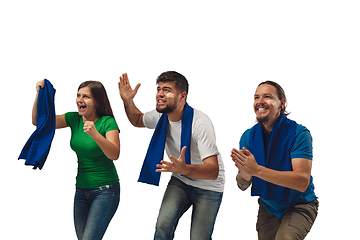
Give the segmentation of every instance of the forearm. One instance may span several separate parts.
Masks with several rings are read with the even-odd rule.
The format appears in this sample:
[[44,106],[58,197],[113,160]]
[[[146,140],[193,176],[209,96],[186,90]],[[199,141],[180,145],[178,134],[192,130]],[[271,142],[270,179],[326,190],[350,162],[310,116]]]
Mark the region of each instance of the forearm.
[[[237,184],[239,188],[243,191],[244,191],[251,185],[252,181],[252,177],[248,178],[246,177],[244,178],[244,177],[241,171],[239,171],[236,177]],[[248,179],[244,179],[246,178]]]
[[214,180],[218,179],[217,178],[219,173],[219,169],[218,165],[212,164],[202,164],[200,165],[187,165],[188,169],[186,170],[189,172],[184,175],[191,178],[199,179]]
[[303,192],[307,189],[310,179],[310,175],[302,172],[294,171],[277,171],[264,167],[260,166],[258,172],[255,176],[273,184]]
[[37,122],[37,106],[38,98],[38,94],[37,92],[36,97],[33,105],[32,112],[32,124],[36,126]]
[[144,127],[142,120],[143,113],[136,107],[132,99],[131,101],[124,102],[124,106],[126,114],[131,124],[136,127]]
[[120,152],[120,147],[113,143],[108,140],[99,133],[93,138],[94,140],[101,149],[105,155],[107,157],[112,160],[116,160],[119,158]]
[[200,179],[212,180],[216,180],[219,174],[219,168],[217,155],[213,155],[203,159],[203,164],[197,165],[186,165],[186,174],[183,175],[193,178]]

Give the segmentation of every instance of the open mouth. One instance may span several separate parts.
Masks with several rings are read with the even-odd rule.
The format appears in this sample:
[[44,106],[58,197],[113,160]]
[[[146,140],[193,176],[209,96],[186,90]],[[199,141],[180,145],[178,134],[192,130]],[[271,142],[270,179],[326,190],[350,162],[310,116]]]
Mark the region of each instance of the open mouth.
[[257,112],[262,113],[269,109],[268,107],[262,106],[258,106],[256,109]]
[[161,99],[157,101],[157,104],[160,105],[164,105],[166,101],[165,101]]
[[86,109],[86,106],[84,105],[80,106],[79,107],[80,112],[81,111]]

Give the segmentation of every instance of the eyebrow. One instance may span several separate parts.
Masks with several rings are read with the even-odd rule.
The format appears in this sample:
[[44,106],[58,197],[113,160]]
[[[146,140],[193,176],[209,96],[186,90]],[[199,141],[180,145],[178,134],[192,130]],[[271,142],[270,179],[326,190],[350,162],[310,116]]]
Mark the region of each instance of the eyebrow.
[[157,87],[157,89],[166,89],[173,90],[171,89],[173,88],[169,87],[163,86],[165,87]]
[[87,93],[82,93],[84,94],[77,93],[77,96],[80,96],[81,95],[90,97],[91,95]]
[[261,95],[264,96],[274,96],[270,93],[266,93],[262,94],[254,94],[254,97],[261,96]]

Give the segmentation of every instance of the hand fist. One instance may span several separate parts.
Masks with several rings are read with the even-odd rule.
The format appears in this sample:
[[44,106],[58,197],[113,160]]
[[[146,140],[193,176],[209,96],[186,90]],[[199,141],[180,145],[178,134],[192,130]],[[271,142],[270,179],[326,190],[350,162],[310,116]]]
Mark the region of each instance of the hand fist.
[[36,90],[38,93],[40,88],[44,88],[44,80],[40,80],[42,81],[37,82],[36,86]]
[[94,124],[94,122],[90,121],[86,121],[84,122],[84,126],[83,128],[85,133],[86,133],[91,137],[93,138],[94,137],[96,132],[97,132],[96,128]]

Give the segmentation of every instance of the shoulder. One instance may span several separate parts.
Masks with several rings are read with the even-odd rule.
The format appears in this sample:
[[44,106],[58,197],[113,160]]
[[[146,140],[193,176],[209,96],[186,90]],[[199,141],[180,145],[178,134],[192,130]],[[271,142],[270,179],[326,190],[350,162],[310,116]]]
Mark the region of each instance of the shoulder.
[[249,144],[250,134],[252,130],[252,128],[250,128],[246,130],[242,135],[240,139],[239,145],[241,150],[244,146],[247,149],[249,149]]
[[211,120],[208,116],[208,115],[201,111],[196,109],[194,109],[194,111],[193,122],[199,125],[208,124],[213,125]]
[[295,134],[295,141],[298,142],[304,142],[302,141],[310,142],[312,141],[312,137],[310,131],[304,126],[300,124],[297,124]]
[[313,155],[312,150],[313,152],[312,143],[312,137],[309,130],[304,126],[300,124],[297,124],[295,135],[295,142],[292,148],[291,157],[294,158],[302,158],[311,159],[312,161]]
[[193,131],[208,131],[215,132],[213,124],[210,118],[203,112],[199,110],[195,109],[194,108],[193,125]]
[[74,123],[78,122],[81,116],[77,113],[79,112],[69,112],[65,113],[65,120],[67,125],[70,126]]
[[147,128],[154,129],[156,127],[157,123],[159,120],[161,116],[161,113],[157,112],[154,108],[154,110],[147,112],[145,112],[142,118],[143,123]]
[[113,117],[109,116],[101,116],[103,117],[99,118],[99,121],[101,121],[102,128],[103,126],[106,132],[108,131],[115,130],[119,130],[119,128],[116,121]]

